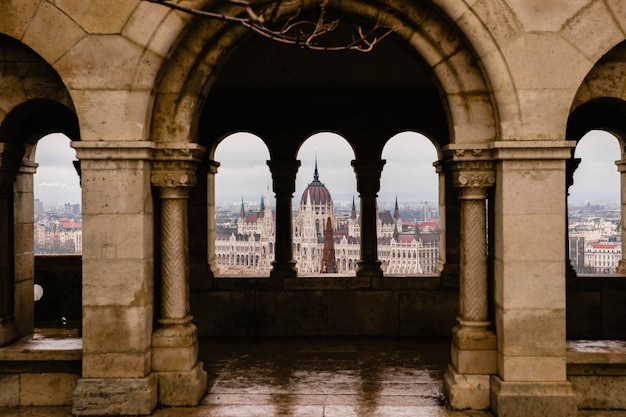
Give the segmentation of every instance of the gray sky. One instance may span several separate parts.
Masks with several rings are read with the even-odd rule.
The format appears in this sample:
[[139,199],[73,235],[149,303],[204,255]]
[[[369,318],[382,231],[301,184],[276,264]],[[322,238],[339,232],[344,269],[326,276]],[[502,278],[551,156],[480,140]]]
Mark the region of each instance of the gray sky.
[[[437,193],[437,177],[432,163],[438,158],[435,149],[426,138],[415,133],[404,133],[392,138],[383,151],[383,158],[388,159],[382,174],[380,200],[394,200],[396,195],[405,200],[435,200]],[[216,199],[217,203],[229,201],[239,205],[242,198],[247,202],[258,202],[267,189],[271,187],[271,175],[266,164],[270,154],[261,140],[250,134],[236,134],[224,140],[216,149],[215,158],[221,164],[216,177]],[[301,164],[296,180],[296,190],[294,194],[294,205],[298,202],[304,189],[313,179],[315,159],[317,154],[319,178],[329,190],[335,202],[342,200],[351,202],[353,197],[358,198],[355,175],[350,163],[355,157],[350,145],[340,136],[329,132],[311,136],[302,146],[297,154]]]
[[[397,194],[400,201],[435,201],[437,193],[437,177],[432,163],[437,159],[435,149],[426,138],[416,133],[407,132],[398,135],[390,140],[383,151],[383,158],[387,160],[382,173],[379,201],[392,201]],[[216,199],[218,203],[229,201],[240,204],[242,198],[247,202],[258,203],[271,187],[271,175],[266,162],[269,158],[269,152],[261,140],[251,134],[239,133],[224,140],[216,150],[215,159],[221,163],[216,179]],[[301,164],[297,177],[293,203],[297,204],[304,189],[312,180],[316,153],[320,178],[330,191],[335,201],[351,201],[353,196],[357,198],[355,175],[349,161],[354,159],[353,151],[344,139],[332,133],[321,133],[311,137],[302,146],[298,154]],[[583,156],[583,160],[574,175],[574,184],[570,189],[570,201],[583,201],[587,199],[611,199],[619,202],[619,176],[614,161],[621,158],[617,139],[607,132],[595,131],[586,135],[579,144],[575,153],[576,158]],[[35,197],[47,203],[81,203],[79,180],[71,161],[75,159],[75,152],[69,145],[69,139],[60,134],[52,134],[41,140],[37,146],[36,160],[39,165],[35,179]]]
[[53,134],[41,139],[38,143],[36,150],[35,159],[39,166],[34,177],[34,187],[35,197],[47,203],[59,204],[70,203],[75,204],[81,202],[81,192],[78,175],[71,162],[76,159],[76,153],[74,149],[70,147],[70,140],[65,136],[61,134]]
[[583,202],[587,200],[598,202],[619,202],[620,196],[620,178],[615,161],[621,159],[620,147],[617,139],[609,133],[602,131],[592,131],[583,137],[576,148],[575,157],[583,159],[574,174],[574,182],[569,191],[569,202]]

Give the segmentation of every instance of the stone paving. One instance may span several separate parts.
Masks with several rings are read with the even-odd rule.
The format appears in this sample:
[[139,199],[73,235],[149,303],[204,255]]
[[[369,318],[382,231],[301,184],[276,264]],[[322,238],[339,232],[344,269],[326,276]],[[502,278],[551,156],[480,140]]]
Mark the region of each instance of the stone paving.
[[[159,417],[246,417],[287,416],[326,417],[370,416],[375,417],[493,417],[489,412],[453,411],[446,407],[442,391],[442,376],[449,359],[449,341],[380,339],[290,339],[286,340],[244,340],[232,341],[202,340],[200,354],[209,376],[209,393],[198,407],[158,409],[152,416]],[[32,407],[0,409],[0,417],[71,417],[71,408],[56,408]],[[579,411],[578,417],[626,417],[626,411]]]

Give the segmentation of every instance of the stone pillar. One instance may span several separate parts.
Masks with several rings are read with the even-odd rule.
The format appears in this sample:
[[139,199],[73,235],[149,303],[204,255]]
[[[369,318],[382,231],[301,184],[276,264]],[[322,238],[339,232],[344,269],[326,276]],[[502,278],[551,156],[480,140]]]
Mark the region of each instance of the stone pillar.
[[459,290],[460,294],[458,324],[453,330],[453,338],[451,350],[451,363],[445,377],[445,391],[452,407],[458,409],[488,409],[490,402],[490,375],[497,373],[497,349],[496,339],[489,316],[488,301],[487,224],[486,207],[487,189],[495,183],[494,163],[489,160],[490,156],[486,149],[454,149],[452,158],[453,182],[459,193],[460,215],[460,271]]
[[15,341],[18,337],[18,330],[15,319],[16,291],[15,283],[17,279],[14,272],[15,253],[14,248],[14,209],[13,197],[14,185],[16,177],[24,151],[22,146],[0,143],[0,347]]
[[494,295],[498,350],[498,374],[491,377],[491,407],[495,415],[511,417],[542,416],[558,417],[575,416],[577,412],[576,402],[566,373],[566,331],[565,244],[566,234],[563,228],[566,219],[566,160],[570,159],[573,142],[559,141],[517,141],[513,142],[496,142],[493,156],[497,163],[497,179],[495,197]]
[[377,247],[376,213],[377,209],[377,194],[380,188],[380,178],[385,160],[366,161],[358,160],[353,160],[351,164],[356,175],[357,185],[357,189],[360,199],[361,236],[360,247],[360,258],[357,262],[356,275],[368,277],[380,277],[383,275],[381,267],[381,262],[378,258]]
[[22,163],[16,176],[13,189],[14,199],[13,203],[14,207],[14,235],[13,239],[14,255],[14,275],[15,279],[14,286],[15,300],[14,309],[15,319],[19,337],[23,337],[34,332],[34,282],[35,276],[34,257],[34,176],[38,164],[27,158],[23,158]]
[[273,188],[276,198],[276,228],[275,257],[272,270],[270,272],[270,277],[274,277],[289,278],[297,276],[297,272],[296,263],[293,258],[293,243],[292,200],[295,189],[295,181],[297,172],[300,166],[300,161],[280,162],[269,160],[267,163],[272,174],[273,184]]
[[622,258],[619,262],[616,271],[619,274],[626,275],[626,248],[623,242],[626,238],[626,221],[624,221],[626,214],[626,159],[622,159],[615,162],[620,173],[621,207],[621,219],[623,219],[621,223],[622,249]]
[[158,377],[151,369],[151,339],[153,324],[153,203],[151,195],[150,164],[152,157],[152,144],[148,142],[88,142],[78,141],[72,143],[80,160],[83,210],[83,288],[82,292],[83,324],[82,375],[73,396],[73,415],[135,415],[150,414],[157,405]]
[[438,200],[439,222],[439,247],[437,264],[435,270],[436,274],[442,274],[443,271],[446,264],[447,254],[445,249],[447,245],[446,235],[447,231],[447,212],[445,194],[446,196],[446,184],[442,161],[433,162],[438,178]]
[[197,328],[192,322],[189,303],[188,238],[187,203],[189,188],[196,184],[195,173],[196,165],[205,149],[195,143],[174,148],[155,148],[151,180],[153,185],[158,189],[161,212],[160,226],[161,270],[161,291],[159,327],[152,335],[152,369],[158,373],[159,384],[159,403],[169,406],[195,406],[206,393],[207,375],[198,359],[198,341]]
[[207,175],[207,205],[208,227],[207,245],[208,249],[207,257],[210,270],[213,276],[219,275],[219,268],[215,252],[216,239],[215,224],[215,175],[218,171],[220,163],[216,161],[209,161],[209,167]]

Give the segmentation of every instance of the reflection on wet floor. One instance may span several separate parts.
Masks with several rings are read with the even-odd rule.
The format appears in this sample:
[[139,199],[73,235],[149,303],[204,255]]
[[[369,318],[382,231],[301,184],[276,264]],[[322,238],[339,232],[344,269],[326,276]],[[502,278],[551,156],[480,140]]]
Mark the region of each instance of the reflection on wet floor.
[[[450,340],[383,339],[343,338],[339,339],[318,338],[314,339],[200,340],[200,355],[208,374],[208,394],[198,407],[159,409],[152,415],[158,417],[249,417],[288,416],[324,417],[489,417],[490,413],[478,411],[451,411],[445,405],[443,394],[443,374],[449,361]],[[57,408],[32,407],[0,409],[2,417],[71,417],[71,411],[69,407]],[[626,411],[579,411],[578,417],[626,417]]]
[[[489,414],[452,412],[445,408],[443,393],[443,373],[449,361],[449,341],[404,339],[288,339],[223,341],[203,340],[201,347],[201,358],[209,375],[209,393],[197,410],[160,410],[155,414],[161,417],[180,416],[412,416],[485,416]],[[179,414],[184,411],[191,414]]]

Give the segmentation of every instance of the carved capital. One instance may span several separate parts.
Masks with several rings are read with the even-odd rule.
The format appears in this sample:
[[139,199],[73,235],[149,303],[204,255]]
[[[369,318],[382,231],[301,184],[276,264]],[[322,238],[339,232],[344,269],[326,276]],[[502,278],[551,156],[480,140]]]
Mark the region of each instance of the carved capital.
[[193,187],[196,183],[196,169],[199,161],[204,152],[204,148],[196,144],[181,144],[177,145],[157,146],[153,151],[153,159],[151,165],[152,172],[151,179],[151,183],[155,186],[161,188],[184,187]]
[[357,183],[357,190],[362,196],[367,195],[376,195],[380,189],[380,179],[383,168],[387,160],[353,160],[351,164],[356,175]]
[[213,160],[209,160],[211,161],[208,161],[209,165],[208,173],[212,174],[216,174],[218,171],[218,169],[221,164],[218,162]]
[[268,159],[267,164],[271,171],[273,183],[273,189],[277,196],[286,196],[284,195],[292,196],[295,191],[295,183],[296,175],[301,164],[299,160],[284,162],[278,162]]
[[466,147],[462,148],[454,145],[450,145],[444,149],[444,153],[446,160],[450,165],[452,174],[453,186],[461,188],[485,188],[493,186],[496,180],[495,173],[495,164],[493,160],[492,150],[487,148],[483,145],[476,145],[472,147]]

